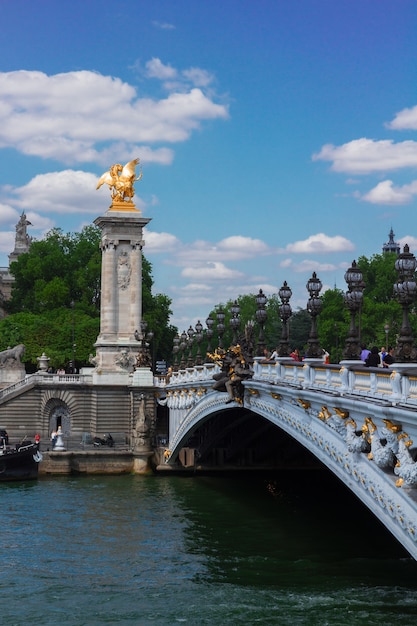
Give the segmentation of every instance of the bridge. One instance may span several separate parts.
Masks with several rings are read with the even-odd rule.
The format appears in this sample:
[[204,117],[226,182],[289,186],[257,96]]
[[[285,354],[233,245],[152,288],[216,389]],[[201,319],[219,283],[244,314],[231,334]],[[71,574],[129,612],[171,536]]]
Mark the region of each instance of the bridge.
[[310,458],[312,467],[316,463],[329,469],[366,505],[413,557],[417,559],[417,383],[417,365],[396,365],[395,369],[369,368],[357,361],[345,361],[335,365],[326,365],[314,359],[299,363],[287,358],[272,363],[256,358],[252,378],[244,382],[244,395],[241,402],[231,402],[227,393],[213,390],[213,376],[219,369],[217,365],[205,364],[173,372],[167,384],[158,389],[158,404],[167,407],[169,426],[167,446],[160,456],[160,471],[183,467],[197,470],[207,464],[229,467],[294,467]]

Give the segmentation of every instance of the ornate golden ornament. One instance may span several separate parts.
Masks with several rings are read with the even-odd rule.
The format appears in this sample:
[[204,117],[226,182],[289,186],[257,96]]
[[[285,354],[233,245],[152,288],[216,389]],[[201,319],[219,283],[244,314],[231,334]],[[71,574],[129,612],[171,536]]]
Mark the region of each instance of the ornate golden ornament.
[[249,393],[252,395],[259,396],[259,391],[254,389],[248,388]]
[[403,443],[408,448],[412,446],[413,442],[414,441],[410,439],[408,434],[406,432],[402,432],[402,433],[398,435],[398,441],[402,440],[403,439],[409,439]]
[[272,392],[270,393],[272,394],[270,394],[273,399],[280,400],[282,399],[282,396],[279,394]]
[[306,410],[310,408],[311,407],[311,403],[308,401],[303,400],[299,398],[297,399],[298,403],[302,406],[302,408]]
[[320,410],[318,414],[319,419],[320,419],[323,421],[328,420],[331,415],[331,413],[326,406],[322,406],[321,412]]
[[111,192],[112,204],[110,209],[114,210],[133,211],[138,211],[135,206],[132,199],[135,194],[134,187],[134,183],[142,179],[142,170],[138,178],[136,175],[136,167],[139,163],[141,159],[137,158],[124,165],[118,164],[112,165],[107,172],[102,175],[98,181],[96,189],[99,189],[103,184],[107,184]]
[[343,419],[347,419],[349,416],[349,411],[345,410],[336,407],[332,407],[334,408],[334,410],[339,417]]
[[394,424],[391,420],[385,419],[383,419],[383,421],[386,425],[389,430],[396,434],[401,432],[402,430],[402,425],[398,424]]

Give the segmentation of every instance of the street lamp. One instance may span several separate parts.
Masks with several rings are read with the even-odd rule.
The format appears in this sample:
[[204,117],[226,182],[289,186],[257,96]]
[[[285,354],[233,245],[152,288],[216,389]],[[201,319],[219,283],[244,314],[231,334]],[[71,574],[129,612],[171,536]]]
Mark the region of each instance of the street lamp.
[[292,314],[292,310],[289,301],[293,293],[285,280],[279,292],[279,296],[282,304],[279,307],[279,313],[282,325],[281,332],[281,338],[279,343],[278,352],[279,356],[284,357],[289,357],[290,355],[289,337],[288,326],[288,321]]
[[310,297],[307,303],[307,309],[312,319],[312,323],[308,341],[307,356],[309,358],[322,358],[322,350],[319,343],[317,329],[317,318],[322,308],[322,302],[319,296],[322,286],[321,280],[317,277],[316,272],[313,272],[312,276],[308,281],[306,287],[309,293]]
[[187,334],[184,330],[181,334],[179,348],[181,352],[180,369],[185,369],[186,363],[185,355],[185,351],[187,346]]
[[140,343],[138,356],[136,362],[136,367],[148,367],[152,368],[153,364],[149,349],[149,342],[153,340],[154,335],[153,331],[147,331],[147,324],[146,320],[142,319],[140,323],[140,333],[137,329],[134,334],[136,340]]
[[207,345],[207,353],[211,353],[212,349],[211,342],[213,335],[213,329],[214,321],[210,314],[206,320],[207,331],[206,332],[208,342]]
[[189,349],[187,365],[188,367],[192,367],[193,365],[192,350],[194,338],[194,330],[191,325],[190,326],[187,332],[188,338],[188,343]]
[[173,352],[174,356],[173,365],[173,369],[175,372],[178,371],[178,354],[179,350],[180,338],[178,334],[174,337],[173,342]]
[[390,327],[388,323],[387,322],[384,326],[385,335],[386,341],[386,349],[388,352],[389,342],[389,333]]
[[222,308],[219,308],[216,314],[217,320],[217,332],[218,336],[219,348],[223,348],[223,336],[225,329],[224,321],[225,319],[225,314]]
[[70,304],[72,311],[72,356],[71,369],[71,373],[74,374],[75,372],[75,354],[76,350],[75,335],[75,303],[73,299],[70,303]]
[[237,337],[238,331],[240,324],[240,307],[236,299],[234,303],[230,308],[232,316],[229,323],[232,329],[233,335],[233,345],[236,345],[237,341]]
[[348,286],[348,290],[344,296],[344,301],[350,313],[350,326],[343,353],[343,358],[347,360],[359,360],[361,355],[359,332],[356,323],[356,314],[361,308],[363,300],[363,291],[365,286],[363,282],[363,277],[362,273],[358,267],[354,259],[352,265],[346,272],[344,276],[346,282]]
[[200,365],[202,364],[201,351],[200,345],[203,337],[202,333],[203,329],[203,327],[200,321],[199,319],[195,327],[196,335],[195,333],[195,338],[197,343],[196,364],[196,365]]
[[394,265],[398,275],[397,281],[394,285],[394,293],[400,304],[403,310],[402,324],[398,338],[395,353],[395,359],[399,362],[414,362],[416,359],[416,350],[414,346],[414,341],[411,328],[409,321],[409,308],[416,296],[417,286],[415,280],[415,274],[417,263],[415,256],[409,252],[409,246],[406,244],[401,254],[397,258]]
[[258,337],[257,350],[257,356],[264,356],[265,343],[264,338],[264,326],[267,318],[267,314],[265,308],[267,298],[263,292],[261,288],[255,299],[257,306],[256,314],[256,319],[258,323],[260,328]]

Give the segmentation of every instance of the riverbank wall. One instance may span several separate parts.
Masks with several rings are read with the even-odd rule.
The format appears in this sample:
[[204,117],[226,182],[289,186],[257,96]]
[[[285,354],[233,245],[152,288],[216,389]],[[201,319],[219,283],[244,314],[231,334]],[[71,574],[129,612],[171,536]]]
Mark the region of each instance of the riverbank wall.
[[132,451],[104,450],[97,450],[57,451],[42,451],[43,459],[39,465],[38,472],[39,476],[45,476],[52,475],[56,476],[65,475],[88,475],[111,475],[134,474],[146,474],[151,472],[151,466],[149,462],[149,458],[152,453],[147,452],[141,453],[133,453]]

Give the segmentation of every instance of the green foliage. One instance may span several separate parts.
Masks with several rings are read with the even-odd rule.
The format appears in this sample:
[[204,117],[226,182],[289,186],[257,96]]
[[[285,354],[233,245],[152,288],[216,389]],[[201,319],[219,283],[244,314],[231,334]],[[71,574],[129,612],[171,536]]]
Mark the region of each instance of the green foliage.
[[344,346],[344,341],[348,334],[349,326],[349,315],[344,303],[344,293],[338,289],[329,289],[322,295],[322,310],[318,318],[318,332],[320,345],[328,351],[330,355],[330,362],[334,363],[339,362],[342,358],[342,353]]
[[[362,272],[365,285],[361,310],[357,316],[356,322],[361,340],[370,347],[374,345],[380,347],[388,343],[394,346],[402,323],[402,308],[393,296],[393,286],[397,279],[395,267],[396,253],[374,255],[369,259],[363,256],[359,258],[357,265]],[[330,353],[330,361],[334,363],[341,361],[350,325],[350,313],[344,303],[344,292],[338,289],[329,289],[321,296],[322,310],[317,319],[320,345]],[[311,328],[311,318],[306,309],[297,309],[289,320],[289,341],[291,349],[298,348],[301,353],[305,352]],[[269,298],[266,306],[267,316],[265,327],[265,341],[268,348],[273,349],[278,345],[281,335],[281,322],[279,316],[279,298],[276,294]],[[226,313],[223,346],[229,346],[233,340],[230,324],[232,300],[223,305],[217,305],[210,314],[215,321],[212,347],[218,346],[218,338],[216,332],[216,313],[220,307]],[[256,294],[250,294],[238,297],[237,301],[241,308],[241,331],[248,320],[256,320]],[[417,336],[417,319],[416,310],[412,307],[410,313],[410,323],[414,336]],[[260,330],[255,324],[255,338]]]
[[28,253],[20,255],[9,269],[16,279],[12,289],[12,296],[6,310],[11,313],[26,311],[37,313],[43,313],[53,308],[70,307],[71,300],[77,303],[77,308],[92,316],[99,316],[100,308],[100,281],[101,253],[99,248],[100,238],[100,229],[89,225],[79,233],[64,234],[60,229],[52,229],[43,240],[33,242]]
[[298,348],[301,355],[305,354],[307,347],[307,340],[308,340],[311,328],[311,317],[306,309],[298,309],[292,316],[289,321],[289,343],[292,351],[293,349]]
[[391,301],[393,297],[393,286],[397,279],[395,267],[395,261],[398,256],[394,253],[387,253],[382,255],[378,254],[374,255],[369,259],[363,256],[359,257],[357,265],[363,274],[363,279],[365,286],[364,295],[366,299],[372,300],[377,303],[387,303]]
[[[28,370],[36,368],[38,358],[44,351],[50,359],[50,365],[55,368],[67,366],[73,357],[73,342],[77,368],[89,364],[89,356],[94,353],[94,344],[99,333],[100,313],[101,254],[100,250],[101,230],[93,226],[88,226],[79,233],[64,234],[60,229],[52,229],[43,240],[33,242],[28,253],[23,254],[12,264],[10,269],[15,278],[11,299],[8,304],[9,315],[0,321],[0,350],[23,342],[26,347],[24,360]],[[172,340],[177,330],[169,325],[171,300],[163,294],[152,295],[152,265],[143,257],[142,291],[143,314],[148,323],[148,329],[154,332],[152,347],[154,359],[167,359],[172,349]]]

